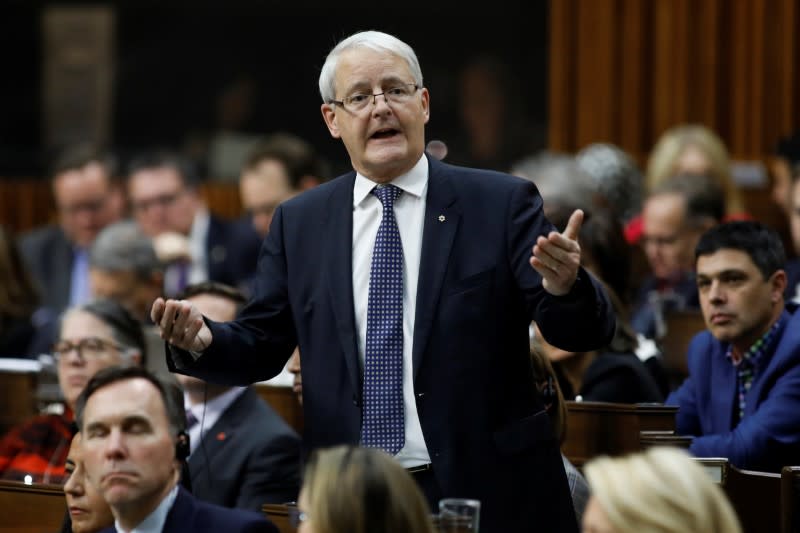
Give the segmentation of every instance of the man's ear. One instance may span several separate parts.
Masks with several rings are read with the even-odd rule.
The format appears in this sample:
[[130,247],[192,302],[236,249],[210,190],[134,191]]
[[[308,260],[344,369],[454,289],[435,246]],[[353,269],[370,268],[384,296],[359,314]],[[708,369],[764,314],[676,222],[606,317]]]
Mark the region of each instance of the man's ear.
[[427,124],[430,118],[430,96],[429,92],[427,88],[424,87],[420,89],[422,93],[422,101],[423,111],[425,115],[425,123]]
[[337,107],[333,104],[326,103],[321,106],[322,115],[332,137],[337,139],[341,137],[337,124],[336,115]]
[[787,285],[787,277],[785,271],[781,269],[772,274],[770,281],[772,290],[771,300],[775,303],[779,302],[782,298]]

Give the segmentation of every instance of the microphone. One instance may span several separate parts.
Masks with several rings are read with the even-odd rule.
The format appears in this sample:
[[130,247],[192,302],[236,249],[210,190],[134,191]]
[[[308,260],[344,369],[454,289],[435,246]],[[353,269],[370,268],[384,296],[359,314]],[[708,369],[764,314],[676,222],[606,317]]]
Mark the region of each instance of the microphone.
[[439,160],[443,160],[447,156],[448,152],[448,147],[443,141],[439,140],[432,140],[426,144],[426,151],[434,157]]

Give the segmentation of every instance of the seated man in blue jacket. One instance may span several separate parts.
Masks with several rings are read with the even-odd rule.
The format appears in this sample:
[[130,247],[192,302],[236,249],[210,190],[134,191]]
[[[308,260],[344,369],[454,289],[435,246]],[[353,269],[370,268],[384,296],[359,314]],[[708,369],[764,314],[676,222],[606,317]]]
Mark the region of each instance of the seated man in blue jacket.
[[784,307],[783,295],[786,283],[784,248],[777,233],[755,221],[727,223],[711,229],[702,236],[696,248],[697,280],[700,303],[708,329],[693,338],[688,351],[689,376],[679,389],[671,394],[666,403],[679,406],[677,417],[677,433],[695,436],[689,451],[700,457],[727,457],[735,465],[742,468],[777,472],[782,466],[797,463],[800,437],[800,313],[795,313],[796,306]]

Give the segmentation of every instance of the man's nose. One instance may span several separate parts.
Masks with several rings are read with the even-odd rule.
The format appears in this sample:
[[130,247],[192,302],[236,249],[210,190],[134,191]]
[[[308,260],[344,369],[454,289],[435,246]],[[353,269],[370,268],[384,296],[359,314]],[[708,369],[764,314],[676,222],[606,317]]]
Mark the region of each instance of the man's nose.
[[709,301],[716,303],[724,301],[724,291],[718,281],[715,280],[711,282],[709,289]]
[[373,113],[379,113],[391,112],[391,107],[388,103],[385,92],[378,94],[373,94]]
[[124,438],[122,432],[117,429],[112,429],[109,434],[106,443],[105,451],[106,457],[116,459],[124,457],[126,455]]

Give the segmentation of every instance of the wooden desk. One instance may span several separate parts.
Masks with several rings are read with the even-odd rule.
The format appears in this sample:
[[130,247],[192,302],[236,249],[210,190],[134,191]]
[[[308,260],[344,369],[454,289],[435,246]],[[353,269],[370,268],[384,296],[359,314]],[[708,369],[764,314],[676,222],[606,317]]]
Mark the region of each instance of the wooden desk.
[[296,529],[291,524],[289,517],[289,506],[282,504],[264,504],[262,507],[262,511],[267,517],[278,529],[280,533],[295,533]]
[[660,432],[661,436],[674,433],[677,407],[658,404],[623,404],[599,402],[579,402],[567,401],[567,436],[561,450],[575,466],[580,467],[596,455],[619,455],[642,450],[641,432]]
[[670,389],[674,390],[683,382],[688,375],[688,367],[687,356],[689,343],[696,334],[707,328],[702,313],[698,310],[686,311],[670,311],[665,313],[664,318],[666,325],[666,335],[660,341],[663,354],[663,363],[668,376]]
[[283,417],[286,422],[301,435],[303,434],[303,411],[291,387],[266,385],[258,383],[254,385],[257,393],[263,399],[279,414]]
[[[738,469],[725,458],[697,458],[696,460],[702,465],[716,483],[721,485],[737,514],[745,533],[789,533],[794,530],[783,528],[782,523],[790,523],[793,510],[791,504],[787,507],[783,505],[782,488],[782,474]],[[793,477],[791,470],[787,478]]]
[[0,435],[4,434],[11,428],[33,417],[37,412],[36,397],[37,373],[31,372],[0,370],[0,410]]
[[28,485],[18,482],[0,480],[0,533],[52,533],[60,530],[66,511],[66,504],[64,494],[61,486],[53,485]]

